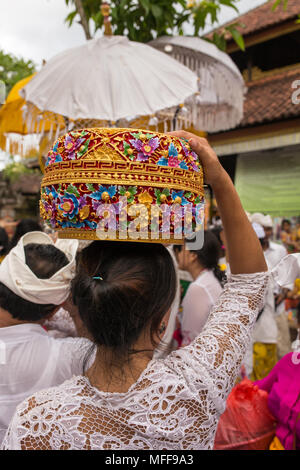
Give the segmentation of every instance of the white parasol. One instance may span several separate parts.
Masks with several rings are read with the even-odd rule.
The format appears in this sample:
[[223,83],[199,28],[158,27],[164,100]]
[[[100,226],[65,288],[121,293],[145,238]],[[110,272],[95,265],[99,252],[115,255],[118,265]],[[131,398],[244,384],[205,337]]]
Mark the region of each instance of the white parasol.
[[147,45],[130,41],[124,36],[105,36],[88,41],[82,46],[67,50],[51,59],[20,92],[24,99],[36,106],[43,111],[50,111],[64,116],[73,121],[86,119],[104,121],[109,125],[116,125],[120,128],[140,116],[152,116],[167,109],[174,116],[180,104],[189,99],[190,106],[198,90],[198,78],[196,74],[174,59]]
[[196,73],[199,78],[199,94],[197,100],[198,106],[192,108],[193,113],[189,118],[196,127],[208,132],[216,132],[236,127],[241,121],[243,117],[243,106],[246,89],[243,78],[237,67],[229,56],[220,50],[213,44],[199,38],[182,36],[176,37],[170,37],[164,36],[150,42],[150,45],[174,58]]

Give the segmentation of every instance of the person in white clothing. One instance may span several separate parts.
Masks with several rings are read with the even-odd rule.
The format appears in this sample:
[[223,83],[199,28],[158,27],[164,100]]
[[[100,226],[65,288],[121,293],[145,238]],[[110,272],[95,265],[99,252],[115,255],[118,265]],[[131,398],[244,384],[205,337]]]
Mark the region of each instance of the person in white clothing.
[[[285,309],[285,302],[284,304],[285,295],[284,291],[276,286],[275,285],[273,291],[275,298],[275,316],[274,316],[277,326],[277,337],[276,341],[277,345],[277,354],[279,360],[291,351],[291,340],[287,315]],[[262,245],[267,265],[269,270],[272,271],[288,253],[286,249],[282,244],[274,243],[271,239],[273,235],[273,222],[270,215],[264,215],[260,213],[253,214],[252,219],[262,225],[265,233],[265,236],[262,241]]]
[[153,352],[165,332],[176,291],[176,275],[172,259],[167,249],[159,243],[143,243],[112,241],[95,241],[81,252],[77,273],[72,283],[72,295],[82,320],[94,341],[96,352],[95,363],[82,374],[72,378],[61,385],[36,393],[18,406],[3,442],[2,449],[39,450],[81,449],[180,450],[212,449],[220,416],[225,410],[227,397],[234,385],[258,313],[262,307],[268,277],[267,268],[259,242],[245,214],[233,184],[206,140],[185,132],[174,134],[187,139],[193,150],[197,152],[203,166],[206,182],[212,186],[217,200],[227,240],[231,270],[231,276],[202,331],[190,345],[174,351],[163,359],[153,359]]
[[275,243],[272,241],[273,231],[273,223],[272,219],[270,215],[265,215],[260,213],[253,214],[251,219],[253,223],[259,223],[263,228],[265,233],[263,247],[264,253],[269,270],[271,270],[288,254],[286,248],[281,244]]
[[59,249],[55,246],[49,237],[41,232],[33,232],[25,235],[21,238],[17,246],[13,248],[0,266],[0,443],[3,438],[17,405],[27,397],[42,389],[61,384],[65,380],[81,373],[83,369],[83,361],[87,351],[91,344],[89,340],[77,338],[60,340],[52,338],[42,326],[45,321],[51,318],[64,302],[69,294],[70,282],[74,273],[76,248],[77,244],[73,242],[69,254],[70,259]]
[[204,245],[200,250],[194,251],[190,251],[185,247],[178,245],[174,247],[178,264],[180,269],[188,271],[193,279],[193,281],[190,285],[183,300],[182,305],[183,310],[182,315],[181,329],[182,337],[182,347],[190,344],[199,334],[202,330],[208,318],[210,312],[222,293],[222,286],[221,284],[224,279],[223,274],[218,267],[218,263],[221,252],[221,246],[216,236],[211,231],[204,231]]

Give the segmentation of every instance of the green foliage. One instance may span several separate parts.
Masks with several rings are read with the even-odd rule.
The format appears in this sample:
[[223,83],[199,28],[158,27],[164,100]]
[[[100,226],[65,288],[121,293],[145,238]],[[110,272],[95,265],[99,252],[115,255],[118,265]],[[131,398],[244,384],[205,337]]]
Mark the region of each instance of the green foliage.
[[[199,36],[208,23],[212,26],[218,26],[218,19],[222,7],[225,6],[238,12],[237,4],[240,0],[200,0],[196,1],[176,0],[111,0],[111,21],[114,35],[125,35],[131,40],[146,43],[157,37],[168,35],[184,35],[184,26],[188,24],[193,27],[193,32],[194,36]],[[92,20],[94,24],[94,32],[103,28],[103,17],[100,10],[101,0],[82,0],[82,5],[88,20]],[[231,34],[233,38],[242,49],[244,49],[244,45],[242,37],[236,28],[236,25],[232,25],[226,29],[226,32]],[[213,41],[220,49],[225,50],[226,44],[224,34],[214,33]],[[77,16],[76,7],[66,18],[67,25],[71,26]],[[74,5],[74,0],[65,0],[67,5]]]
[[286,10],[288,6],[288,0],[270,0],[268,1],[274,2],[272,8],[273,11],[277,11],[276,10],[279,6],[283,5],[284,10]]
[[20,80],[30,75],[35,72],[35,64],[30,60],[26,61],[21,58],[17,58],[11,54],[5,53],[0,49],[0,79],[5,83],[6,87],[6,93],[8,94],[12,87]]
[[25,174],[34,174],[38,172],[37,170],[30,169],[21,162],[15,162],[13,156],[11,156],[10,159],[10,163],[8,163],[5,167],[2,172],[3,176],[11,182],[9,183],[13,183],[19,180],[19,178]]
[[[274,2],[272,8],[272,9],[274,12],[282,5],[284,10],[287,10],[288,6],[288,1],[290,0],[269,0],[269,2]],[[296,21],[297,24],[300,24],[300,15],[299,13],[298,18]]]

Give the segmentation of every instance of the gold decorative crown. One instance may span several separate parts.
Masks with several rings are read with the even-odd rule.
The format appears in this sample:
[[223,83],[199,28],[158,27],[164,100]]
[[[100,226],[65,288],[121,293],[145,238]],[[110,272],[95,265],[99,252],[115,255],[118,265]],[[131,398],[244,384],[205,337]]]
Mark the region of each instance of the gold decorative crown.
[[[187,141],[165,134],[142,130],[109,128],[94,128],[70,132],[57,140],[48,155],[41,191],[40,209],[42,217],[58,232],[60,238],[99,239],[107,238],[117,240],[172,243],[182,243],[184,236],[182,223],[189,219],[189,229],[193,231],[203,222],[204,208],[203,172],[197,156],[191,149]],[[179,230],[181,224],[181,237]]]

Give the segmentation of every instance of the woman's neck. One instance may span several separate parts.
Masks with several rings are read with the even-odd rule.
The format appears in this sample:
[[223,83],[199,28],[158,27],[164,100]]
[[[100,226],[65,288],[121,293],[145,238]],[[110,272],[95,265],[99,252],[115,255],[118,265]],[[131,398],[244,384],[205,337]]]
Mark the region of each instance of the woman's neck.
[[148,364],[151,360],[153,355],[153,351],[137,353],[131,357],[129,361],[122,363],[111,356],[112,355],[104,351],[103,348],[98,348],[95,361],[85,374],[92,386],[104,392],[113,393],[126,393],[131,386],[136,383],[141,374],[146,368]]
[[190,265],[189,269],[189,273],[190,273],[194,281],[195,280],[196,280],[201,273],[207,269],[198,263],[196,264],[194,264]]

